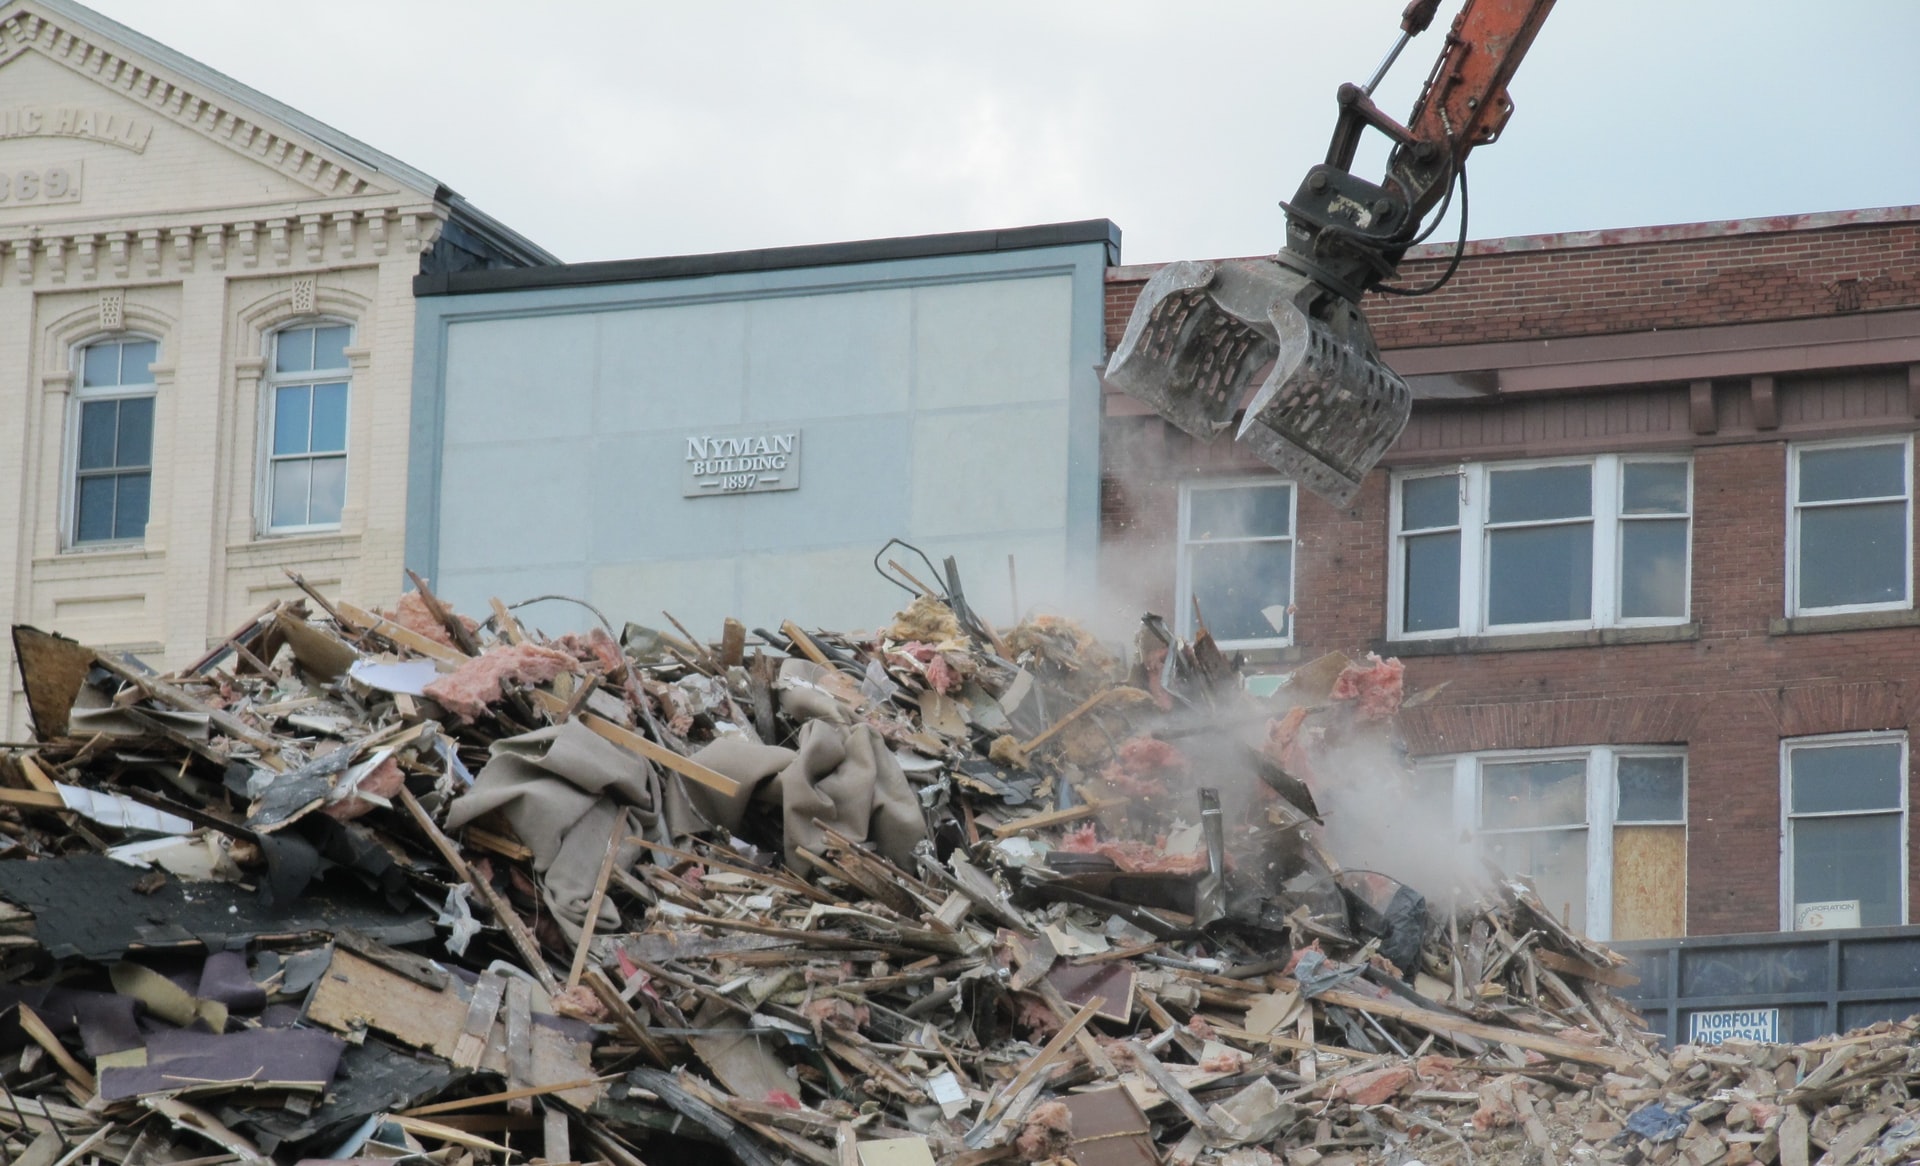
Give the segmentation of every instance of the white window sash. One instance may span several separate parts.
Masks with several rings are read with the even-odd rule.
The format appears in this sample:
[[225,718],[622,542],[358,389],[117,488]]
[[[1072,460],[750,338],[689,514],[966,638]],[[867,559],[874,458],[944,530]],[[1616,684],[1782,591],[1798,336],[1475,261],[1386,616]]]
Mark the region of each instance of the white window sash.
[[[157,440],[160,421],[157,383],[151,379],[141,383],[89,387],[84,384],[85,352],[96,344],[150,341],[156,344],[156,363],[160,358],[160,338],[142,333],[128,333],[107,337],[100,337],[72,346],[69,358],[72,388],[67,402],[60,496],[59,538],[62,550],[75,551],[121,550],[143,546],[144,537],[79,540],[77,530],[79,486],[82,475],[79,466],[80,428],[84,404],[112,400],[155,399],[152,440]],[[84,476],[93,477],[122,472],[148,472],[150,492],[155,471],[153,451],[150,447],[146,466],[92,472]],[[152,521],[152,498],[150,493],[148,519]]]
[[[1175,616],[1174,625],[1177,635],[1190,640],[1194,633],[1192,548],[1218,545],[1287,544],[1294,547],[1294,555],[1290,558],[1287,591],[1290,606],[1295,602],[1295,582],[1297,578],[1297,557],[1298,488],[1291,480],[1258,476],[1189,481],[1181,484],[1178,502],[1177,531]],[[1197,537],[1191,531],[1191,507],[1194,494],[1211,491],[1230,491],[1252,487],[1285,488],[1288,492],[1288,535]],[[1294,622],[1291,612],[1287,618],[1287,635],[1244,639],[1215,639],[1216,646],[1228,650],[1241,650],[1286,647],[1293,643]]]
[[[1788,616],[1840,614],[1911,609],[1913,602],[1913,448],[1911,436],[1902,436],[1892,440],[1882,437],[1796,444],[1790,448],[1786,488],[1787,510],[1786,568],[1787,612]],[[1902,597],[1892,601],[1812,607],[1802,606],[1800,572],[1801,514],[1807,511],[1886,503],[1903,502],[1906,511],[1901,527],[1905,544],[1903,551]],[[1902,450],[1905,494],[1803,502],[1798,501],[1801,455],[1809,451],[1871,447],[1897,444]]]
[[[1607,454],[1590,457],[1465,464],[1435,472],[1406,474],[1396,478],[1390,497],[1390,520],[1393,536],[1389,569],[1388,637],[1392,640],[1423,640],[1485,635],[1517,635],[1614,627],[1678,626],[1690,618],[1693,519],[1691,458]],[[1505,531],[1584,525],[1591,528],[1592,560],[1588,618],[1508,624],[1492,623],[1490,590],[1492,535]],[[1685,522],[1686,544],[1680,615],[1627,617],[1621,614],[1626,575],[1621,530],[1625,522]],[[1581,465],[1592,467],[1589,515],[1495,523],[1487,520],[1491,474],[1495,472]],[[1460,542],[1460,610],[1452,627],[1408,631],[1405,625],[1408,580],[1407,555],[1411,540],[1458,531]],[[1664,463],[1687,466],[1687,492],[1684,511],[1639,515],[1625,514],[1623,496],[1627,466]],[[1458,474],[1461,496],[1458,525],[1407,530],[1403,525],[1402,489],[1406,481]]]
[[[1909,742],[1905,731],[1822,735],[1781,740],[1779,757],[1781,822],[1779,857],[1779,924],[1781,931],[1793,931],[1796,900],[1793,879],[1795,854],[1793,848],[1794,822],[1801,820],[1843,817],[1898,817],[1902,824],[1896,832],[1899,839],[1898,925],[1905,925],[1910,918],[1909,887],[1911,871],[1910,843],[1906,817],[1909,807]],[[1815,812],[1792,812],[1792,756],[1797,752],[1849,744],[1883,744],[1898,743],[1900,747],[1898,766],[1897,805],[1881,809]]]
[[[352,362],[346,367],[276,372],[277,347],[281,333],[336,326],[358,327],[349,320],[323,319],[294,325],[268,334],[266,339],[265,370],[260,380],[257,434],[256,531],[261,538],[341,531],[344,519],[334,522],[275,525],[273,519],[275,465],[294,461],[313,461],[334,458],[345,458],[350,476],[353,459],[352,423],[354,394]],[[276,455],[273,449],[278,389],[305,386],[311,389],[322,384],[342,384],[346,386],[347,427],[342,450]],[[312,497],[311,469],[303,512],[310,512]],[[309,441],[311,445],[311,401],[309,397]],[[350,332],[349,347],[355,342]]]

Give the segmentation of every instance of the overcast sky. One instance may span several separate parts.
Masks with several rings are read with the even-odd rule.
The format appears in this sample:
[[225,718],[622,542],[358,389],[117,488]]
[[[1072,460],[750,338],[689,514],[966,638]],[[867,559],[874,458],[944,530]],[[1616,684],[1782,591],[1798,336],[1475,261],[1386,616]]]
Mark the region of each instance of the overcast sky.
[[[1024,0],[680,0],[326,0],[92,0],[96,9],[423,169],[566,260],[629,258],[1106,218],[1121,225],[1127,262],[1262,253],[1279,245],[1282,199],[1324,152],[1340,81],[1364,81],[1395,37],[1402,0]],[[1472,156],[1473,238],[1919,203],[1920,5],[1913,0],[1561,0],[1510,89],[1517,108],[1503,140]],[[1411,45],[1380,96],[1389,113],[1406,115],[1460,0],[1449,0],[1434,28]]]

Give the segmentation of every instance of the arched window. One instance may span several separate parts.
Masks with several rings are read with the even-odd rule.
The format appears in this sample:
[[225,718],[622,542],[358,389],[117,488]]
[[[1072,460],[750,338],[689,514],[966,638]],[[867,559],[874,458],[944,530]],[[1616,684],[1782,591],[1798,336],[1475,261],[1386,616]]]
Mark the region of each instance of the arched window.
[[75,395],[73,472],[70,541],[75,546],[141,540],[148,520],[151,483],[155,386],[150,367],[158,357],[158,342],[137,336],[95,342],[82,349],[80,383]]
[[325,323],[286,329],[275,334],[267,393],[267,454],[264,467],[264,529],[270,533],[290,533],[337,528],[341,519],[346,483],[349,366],[345,351],[352,337],[350,324]]

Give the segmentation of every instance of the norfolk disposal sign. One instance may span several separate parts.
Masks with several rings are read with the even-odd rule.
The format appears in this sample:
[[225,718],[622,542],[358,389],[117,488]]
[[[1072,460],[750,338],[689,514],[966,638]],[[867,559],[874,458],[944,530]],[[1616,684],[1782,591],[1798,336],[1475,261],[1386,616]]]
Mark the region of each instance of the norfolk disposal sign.
[[684,435],[682,496],[692,497],[763,492],[797,489],[800,483],[800,430],[794,428],[745,427]]

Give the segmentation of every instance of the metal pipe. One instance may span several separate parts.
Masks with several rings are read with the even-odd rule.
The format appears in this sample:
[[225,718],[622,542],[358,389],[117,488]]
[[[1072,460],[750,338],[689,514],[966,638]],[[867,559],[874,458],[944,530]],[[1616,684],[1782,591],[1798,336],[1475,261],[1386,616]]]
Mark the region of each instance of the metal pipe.
[[1397,42],[1381,62],[1372,77],[1363,88],[1365,94],[1371,97],[1401,53],[1415,34],[1411,31],[1403,31]]

